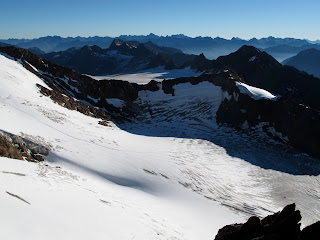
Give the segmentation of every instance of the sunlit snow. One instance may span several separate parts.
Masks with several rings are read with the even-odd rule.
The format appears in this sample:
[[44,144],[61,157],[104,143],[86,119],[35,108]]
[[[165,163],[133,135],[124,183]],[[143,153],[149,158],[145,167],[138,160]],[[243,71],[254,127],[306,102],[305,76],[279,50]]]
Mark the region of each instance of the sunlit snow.
[[238,82],[236,82],[237,85],[241,93],[248,95],[254,99],[257,100],[263,99],[276,100],[277,98],[278,97],[269,92],[263,89],[258,88],[248,85],[244,83]]

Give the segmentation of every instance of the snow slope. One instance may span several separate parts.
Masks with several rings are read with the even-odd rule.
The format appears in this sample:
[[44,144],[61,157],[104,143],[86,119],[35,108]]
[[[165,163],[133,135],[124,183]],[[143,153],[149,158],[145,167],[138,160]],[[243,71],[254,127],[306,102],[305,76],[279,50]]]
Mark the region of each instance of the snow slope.
[[[148,91],[140,92],[138,102],[147,109],[153,109],[144,114],[141,123],[129,123],[122,126],[127,132],[110,122],[110,127],[99,125],[98,120],[64,108],[54,103],[48,98],[41,95],[35,84],[45,85],[41,80],[23,68],[20,64],[0,55],[0,129],[29,139],[47,147],[51,150],[46,163],[32,163],[4,158],[0,158],[0,226],[0,239],[92,239],[213,239],[218,229],[227,224],[244,221],[251,214],[263,216],[280,209],[288,203],[295,202],[302,213],[305,225],[314,222],[320,217],[319,192],[320,177],[285,173],[277,170],[264,168],[248,161],[247,154],[259,162],[267,149],[258,149],[259,144],[237,135],[230,130],[223,132],[214,124],[215,114],[221,101],[229,96],[219,88],[209,83],[200,83],[190,90],[190,84],[181,84],[175,87],[176,92],[175,97],[164,94],[162,90],[153,93]],[[305,158],[308,164],[314,168],[320,167],[315,165],[304,156],[281,155],[276,151],[270,154],[270,158],[280,159],[291,156],[294,164],[285,164],[295,169],[298,161]],[[224,146],[223,141],[227,142],[236,149],[252,144],[252,149],[243,149],[244,154],[237,156]],[[208,134],[208,128],[212,138],[203,140],[204,133]],[[29,204],[14,196],[18,196],[31,204]],[[261,155],[254,152],[261,150]]]
[[[42,163],[37,164],[4,158],[0,158],[0,167],[1,189],[0,193],[1,205],[0,228],[0,239],[55,239],[59,238],[86,239],[90,237],[97,239],[211,239],[220,227],[230,222],[244,220],[243,214],[238,214],[191,191],[177,182],[177,176],[183,175],[175,164],[170,162],[171,154],[179,144],[173,139],[147,137],[134,135],[121,130],[115,126],[107,127],[98,124],[98,120],[64,108],[54,103],[48,98],[42,96],[34,84],[38,83],[44,85],[42,81],[27,71],[18,63],[0,56],[0,77],[1,85],[0,94],[1,130],[22,136],[48,147],[51,151],[48,157],[48,166]],[[17,195],[26,200],[29,204],[9,194]]]

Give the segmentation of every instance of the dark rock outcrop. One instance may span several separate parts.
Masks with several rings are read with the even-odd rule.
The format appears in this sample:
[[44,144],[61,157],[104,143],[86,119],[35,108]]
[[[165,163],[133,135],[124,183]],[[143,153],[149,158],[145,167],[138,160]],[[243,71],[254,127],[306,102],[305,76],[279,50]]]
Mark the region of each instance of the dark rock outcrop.
[[250,217],[246,223],[242,224],[236,224],[228,225],[220,229],[214,240],[256,240],[260,239],[267,240],[267,239],[274,240],[278,239],[281,240],[288,240],[317,239],[314,237],[319,237],[319,222],[305,228],[301,232],[300,225],[301,216],[300,211],[295,209],[295,204],[292,204],[285,207],[282,211],[266,217],[261,220],[257,217]]
[[299,240],[318,240],[320,236],[320,221],[317,222],[311,225],[304,228],[299,236]]
[[33,141],[33,140],[22,137],[6,132],[0,130],[0,156],[17,159],[22,160],[22,159],[26,159],[27,161],[36,162],[43,161],[48,154],[50,149],[47,147]]
[[39,88],[41,93],[45,96],[49,97],[56,103],[66,108],[71,110],[75,110],[85,115],[93,117],[102,119],[103,121],[107,121],[111,120],[111,117],[104,111],[98,108],[95,108],[88,105],[82,102],[78,101],[72,97],[62,94],[60,92],[53,90],[48,89],[38,84],[37,85],[38,89]]

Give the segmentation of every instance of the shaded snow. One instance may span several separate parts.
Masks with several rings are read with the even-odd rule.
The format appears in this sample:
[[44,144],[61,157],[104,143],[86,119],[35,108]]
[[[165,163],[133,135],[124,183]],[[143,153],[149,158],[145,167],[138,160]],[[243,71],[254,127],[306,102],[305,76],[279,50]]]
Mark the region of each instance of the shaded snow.
[[107,98],[106,101],[107,103],[113,105],[114,107],[121,108],[124,106],[125,102],[123,100],[115,98]]
[[239,89],[241,93],[248,95],[254,99],[257,100],[263,99],[276,100],[277,98],[278,97],[269,92],[263,89],[258,88],[250,86],[244,83],[238,82],[236,82],[236,84]]

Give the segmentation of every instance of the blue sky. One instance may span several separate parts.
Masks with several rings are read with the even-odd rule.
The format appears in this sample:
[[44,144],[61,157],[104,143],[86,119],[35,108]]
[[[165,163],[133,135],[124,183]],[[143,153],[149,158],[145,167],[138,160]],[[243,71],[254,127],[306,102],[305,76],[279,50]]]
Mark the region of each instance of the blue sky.
[[211,0],[156,0],[136,0],[132,1],[124,0],[119,1],[115,0],[110,1],[94,0],[54,0],[50,1],[42,0],[0,0],[0,39],[15,38],[35,38],[48,35],[71,36],[118,36],[122,34],[135,35],[144,35],[152,32],[158,35],[169,35],[181,33],[193,37],[198,36],[225,37],[223,38],[240,37],[246,39],[254,37],[260,38],[269,36],[284,37],[306,38],[311,40],[320,39],[320,13],[320,1],[272,0],[242,0],[237,1],[231,0],[221,0],[217,1]]

